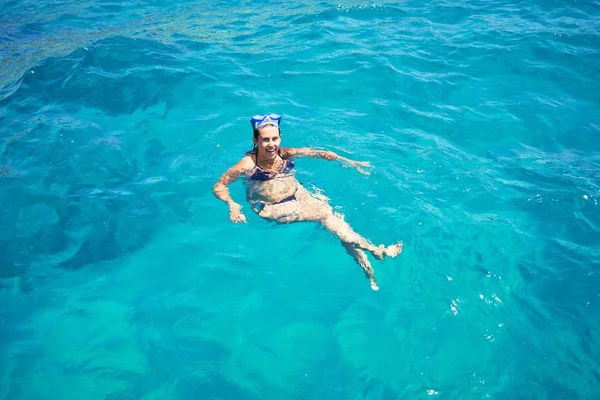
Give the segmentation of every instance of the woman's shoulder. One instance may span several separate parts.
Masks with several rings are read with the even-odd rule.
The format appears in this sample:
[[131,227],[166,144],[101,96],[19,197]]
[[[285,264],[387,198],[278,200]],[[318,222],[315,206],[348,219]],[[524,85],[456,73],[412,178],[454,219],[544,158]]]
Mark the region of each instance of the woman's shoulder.
[[238,169],[245,171],[252,170],[250,169],[254,168],[255,163],[255,159],[253,153],[249,152],[248,152],[236,163],[235,168]]
[[281,154],[282,158],[291,158],[297,154],[297,149],[293,148],[281,148]]

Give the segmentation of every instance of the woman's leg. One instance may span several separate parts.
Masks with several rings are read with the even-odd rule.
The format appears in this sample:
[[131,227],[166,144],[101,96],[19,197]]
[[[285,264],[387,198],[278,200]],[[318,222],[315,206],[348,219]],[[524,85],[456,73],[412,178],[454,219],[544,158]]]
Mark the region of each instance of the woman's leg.
[[332,212],[320,221],[325,228],[331,232],[337,235],[344,244],[351,244],[356,246],[361,249],[369,251],[378,259],[382,259],[384,256],[393,257],[397,256],[402,251],[402,243],[399,243],[385,247],[383,245],[375,246],[363,237],[354,231],[349,224]]
[[364,251],[360,249],[355,248],[352,244],[342,242],[342,244],[346,250],[355,260],[361,267],[370,281],[371,288],[376,291],[380,289],[377,283],[374,275],[374,271]]
[[382,259],[384,256],[393,257],[397,256],[402,251],[402,243],[398,243],[387,247],[374,245],[353,230],[350,225],[341,218],[335,215],[332,208],[327,202],[318,199],[305,189],[301,187],[296,193],[296,200],[291,201],[280,204],[270,205],[266,206],[259,214],[263,218],[276,221],[279,223],[286,223],[308,221],[319,222],[329,231],[334,234],[341,240],[343,244],[352,244],[360,249],[369,251],[378,259]]

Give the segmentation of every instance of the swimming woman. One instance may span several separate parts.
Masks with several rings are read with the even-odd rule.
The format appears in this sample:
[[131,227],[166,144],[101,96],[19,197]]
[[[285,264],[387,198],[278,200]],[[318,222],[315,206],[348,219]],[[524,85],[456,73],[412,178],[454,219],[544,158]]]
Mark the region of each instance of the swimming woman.
[[237,223],[247,222],[241,206],[232,199],[227,186],[244,174],[248,181],[246,196],[254,211],[262,218],[279,223],[286,223],[308,221],[319,223],[325,228],[337,236],[346,250],[364,270],[374,291],[379,289],[370,263],[364,250],[371,252],[377,259],[396,256],[402,251],[402,242],[387,247],[374,245],[354,231],[348,223],[334,213],[332,207],[324,200],[306,190],[295,178],[293,171],[295,166],[293,158],[302,157],[320,158],[345,162],[364,174],[367,173],[360,167],[370,167],[369,163],[350,160],[330,151],[325,151],[308,148],[281,148],[280,118],[278,114],[256,115],[252,119],[254,149],[246,154],[241,160],[227,170],[219,179],[213,189],[215,196],[229,205],[230,221]]

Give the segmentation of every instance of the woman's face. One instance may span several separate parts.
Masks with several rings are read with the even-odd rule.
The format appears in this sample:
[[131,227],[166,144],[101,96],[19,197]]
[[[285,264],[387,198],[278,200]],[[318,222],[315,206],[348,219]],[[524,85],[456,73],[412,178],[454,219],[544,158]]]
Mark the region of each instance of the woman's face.
[[257,147],[260,157],[264,159],[272,159],[276,157],[278,153],[280,146],[280,136],[279,129],[274,126],[266,126],[259,131],[258,139],[254,139],[254,142]]

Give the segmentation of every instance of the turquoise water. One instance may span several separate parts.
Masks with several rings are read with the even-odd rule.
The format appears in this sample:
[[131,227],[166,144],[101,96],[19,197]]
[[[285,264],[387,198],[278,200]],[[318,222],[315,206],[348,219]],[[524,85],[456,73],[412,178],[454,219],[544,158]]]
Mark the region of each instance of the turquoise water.
[[[174,2],[48,1],[14,0],[0,3],[0,399],[24,399],[597,399],[600,395],[600,83],[599,1],[397,2]],[[263,112],[282,113],[283,145],[321,147],[374,165],[370,177],[325,160],[297,159],[297,176],[308,189],[322,192],[357,231],[376,243],[405,242],[400,257],[373,262],[381,291],[371,291],[366,277],[334,237],[314,224],[273,225],[253,214],[244,199],[242,182],[232,185],[232,196],[243,205],[248,224],[230,224],[226,207],[211,194],[212,185],[223,171],[251,148],[250,115]]]

